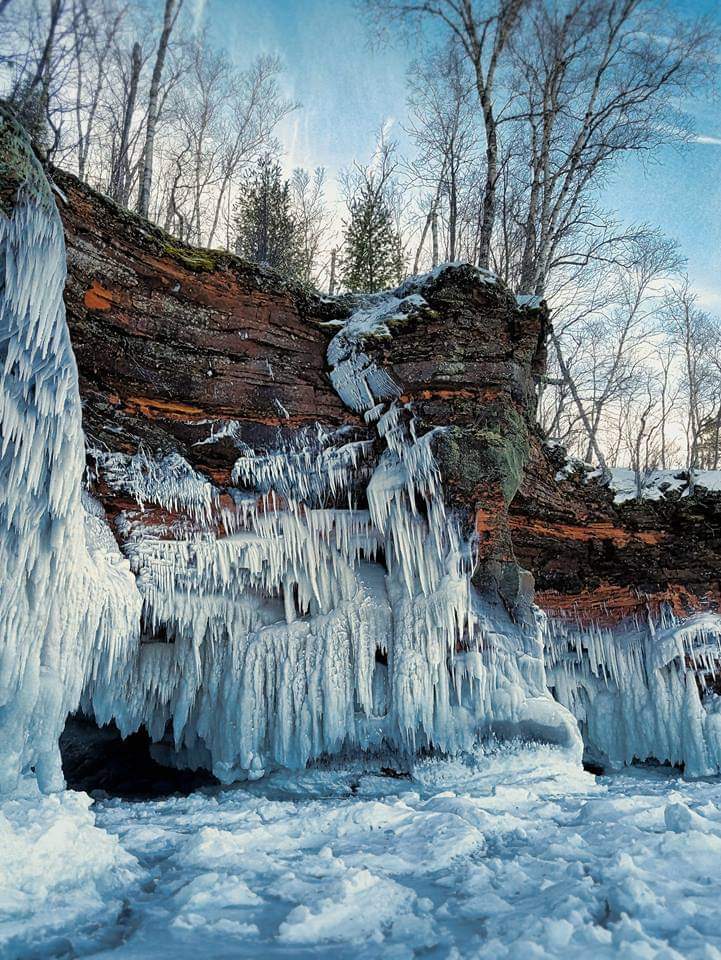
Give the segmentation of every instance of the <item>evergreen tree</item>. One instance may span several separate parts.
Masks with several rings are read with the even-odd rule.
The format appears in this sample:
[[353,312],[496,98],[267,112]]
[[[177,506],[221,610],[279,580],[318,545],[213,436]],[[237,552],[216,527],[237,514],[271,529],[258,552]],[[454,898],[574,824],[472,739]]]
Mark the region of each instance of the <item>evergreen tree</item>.
[[400,282],[403,278],[404,268],[401,238],[394,224],[392,212],[384,194],[370,177],[359,184],[356,193],[349,202],[350,220],[345,224],[344,237],[344,248],[341,260],[341,281],[347,289],[354,292],[377,292]]
[[289,181],[283,179],[280,164],[269,156],[260,159],[256,167],[247,174],[241,186],[240,196],[235,208],[236,252],[249,261],[269,267],[287,276],[298,276],[302,262],[300,230],[293,212]]

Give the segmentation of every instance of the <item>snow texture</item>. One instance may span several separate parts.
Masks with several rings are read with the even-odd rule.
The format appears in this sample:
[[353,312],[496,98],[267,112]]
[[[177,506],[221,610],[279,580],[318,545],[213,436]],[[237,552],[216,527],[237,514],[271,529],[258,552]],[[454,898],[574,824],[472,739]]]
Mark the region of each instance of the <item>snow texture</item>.
[[[672,493],[682,497],[689,496],[692,488],[689,482],[688,472],[683,470],[655,470],[641,476],[641,498],[647,500],[660,500]],[[636,474],[633,470],[621,468],[612,468],[609,486],[615,492],[614,503],[619,504],[636,499],[638,495]],[[709,491],[721,491],[721,470],[695,470],[693,474],[693,487]]]
[[[133,854],[124,849],[117,836],[96,825],[90,797],[85,794],[65,791],[45,796],[40,795],[33,780],[23,780],[13,798],[0,801],[0,957],[5,960],[33,957],[79,956],[121,938],[124,898],[131,894],[136,898],[146,873]],[[109,924],[112,935],[105,936]]]
[[717,871],[721,848],[721,783],[687,782],[667,770],[640,770],[598,779],[581,771],[575,758],[559,748],[510,746],[445,761],[418,761],[407,780],[380,776],[378,765],[325,766],[294,774],[277,773],[256,784],[152,802],[98,801],[90,812],[82,795],[8,801],[0,808],[0,841],[12,864],[0,876],[11,884],[0,891],[0,958],[89,955],[102,960],[217,958],[358,958],[362,960],[456,960],[656,958],[663,960],[714,960],[721,955],[721,901]]
[[[647,471],[638,478],[634,469],[615,467],[609,469],[605,480],[601,470],[577,458],[567,456],[564,465],[557,472],[555,478],[556,482],[561,482],[575,475],[580,475],[584,482],[596,480],[605,482],[614,494],[614,503],[619,505],[639,498],[639,486],[641,499],[655,501],[670,497],[689,497],[693,490],[713,492],[721,492],[721,470],[693,470],[693,484],[689,480],[689,471],[684,469]],[[560,446],[552,441],[548,441],[546,446],[553,447]]]

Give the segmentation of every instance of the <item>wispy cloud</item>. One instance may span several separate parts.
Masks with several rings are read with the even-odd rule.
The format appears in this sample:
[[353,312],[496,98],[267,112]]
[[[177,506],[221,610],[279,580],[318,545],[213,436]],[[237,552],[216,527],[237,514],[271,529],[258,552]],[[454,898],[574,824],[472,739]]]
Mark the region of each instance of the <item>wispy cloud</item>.
[[708,285],[701,283],[695,283],[694,287],[699,303],[704,310],[721,315],[721,288]]
[[192,7],[192,18],[193,30],[196,34],[201,29],[205,10],[206,0],[194,0]]
[[691,141],[695,143],[719,146],[721,146],[721,137],[707,134],[696,134],[691,137]]

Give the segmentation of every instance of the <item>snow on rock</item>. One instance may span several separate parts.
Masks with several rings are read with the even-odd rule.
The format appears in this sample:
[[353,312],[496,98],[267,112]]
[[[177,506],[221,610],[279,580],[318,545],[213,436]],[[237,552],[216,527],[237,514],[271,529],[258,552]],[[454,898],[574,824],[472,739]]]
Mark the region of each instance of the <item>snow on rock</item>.
[[[617,467],[609,468],[605,479],[601,470],[577,458],[566,456],[565,463],[555,475],[556,482],[561,482],[575,475],[580,475],[585,481],[594,480],[603,481],[614,494],[614,503],[618,505],[639,499],[645,500],[658,501],[670,495],[684,497],[690,496],[692,488],[712,492],[721,492],[721,470],[693,470],[693,486],[689,480],[689,471],[684,469],[647,471],[638,476],[633,469]],[[559,445],[549,441],[546,446],[555,447]]]
[[682,621],[668,614],[661,617],[661,623],[633,623],[613,629],[552,621],[546,627],[546,659],[548,682],[559,702],[567,706],[578,720],[589,753],[616,767],[651,758],[684,767],[686,775],[695,777],[721,774],[721,698],[717,691],[721,660],[721,615],[704,612]]
[[101,520],[87,516],[81,499],[84,447],[76,366],[65,321],[62,293],[65,277],[65,255],[62,227],[52,196],[28,144],[0,117],[4,136],[18,137],[18,150],[45,189],[22,189],[10,215],[0,214],[0,571],[0,793],[13,788],[22,774],[33,769],[44,790],[63,787],[57,743],[68,712],[76,708],[85,682],[107,675],[124,658],[137,632],[141,600],[127,562],[110,538],[97,535]]
[[[112,491],[128,494],[133,497],[142,509],[146,503],[158,504],[171,512],[182,510],[197,524],[207,525],[211,523],[218,494],[213,485],[190,466],[184,458],[175,452],[159,459],[151,456],[142,450],[132,456],[119,452],[108,452],[93,448],[90,453],[94,460],[96,472]],[[218,433],[214,439],[224,434]]]

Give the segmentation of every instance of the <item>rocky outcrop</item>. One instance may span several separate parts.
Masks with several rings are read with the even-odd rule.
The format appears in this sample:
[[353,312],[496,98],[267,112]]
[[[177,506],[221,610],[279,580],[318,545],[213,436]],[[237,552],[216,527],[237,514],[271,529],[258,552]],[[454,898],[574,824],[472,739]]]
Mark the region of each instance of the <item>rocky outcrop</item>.
[[[535,426],[534,381],[544,368],[545,309],[520,308],[503,285],[480,281],[469,267],[440,275],[423,293],[428,305],[395,325],[392,338],[371,345],[401,388],[403,401],[412,401],[421,428],[449,427],[435,442],[435,454],[443,472],[446,497],[477,533],[479,561],[475,582],[496,587],[511,606],[528,601],[535,581],[537,601],[550,611],[583,619],[618,620],[667,602],[679,613],[719,606],[721,548],[721,496],[712,493],[616,506],[608,489],[582,477],[557,478],[563,453],[545,448]],[[53,176],[66,197],[60,206],[66,233],[69,272],[66,296],[69,324],[79,369],[85,428],[91,444],[122,451],[178,452],[217,485],[228,485],[239,439],[257,449],[270,448],[305,426],[350,427],[357,436],[368,436],[364,420],[344,406],[329,382],[326,351],[337,321],[349,316],[350,300],[322,298],[224,253],[190,249],[58,170]],[[107,489],[103,497],[111,515],[129,504]]]
[[551,614],[610,624],[668,606],[681,618],[700,610],[718,610],[721,605],[721,494],[698,487],[692,497],[673,492],[658,500],[632,500],[615,505],[613,491],[582,471],[567,473],[563,449],[546,447],[535,435],[521,488],[509,510],[509,524],[518,561],[534,572],[537,602]]
[[[364,421],[341,403],[329,380],[326,351],[337,324],[353,310],[351,298],[322,298],[225,253],[191,249],[114,204],[58,169],[53,175],[65,198],[61,205],[68,255],[67,315],[79,370],[86,433],[91,445],[132,454],[142,447],[154,454],[177,453],[220,486],[228,486],[239,443],[269,450],[307,426],[348,427],[359,435],[368,436]],[[507,289],[469,267],[458,267],[430,279],[424,287],[425,305],[394,323],[392,338],[376,338],[368,348],[399,385],[402,402],[412,402],[420,430],[447,427],[434,443],[450,506],[462,513],[467,528],[476,527],[479,541],[479,580],[493,582],[510,605],[530,599],[529,582],[517,574],[507,514],[522,477],[534,415],[534,379],[543,367],[545,310],[519,306]],[[100,493],[111,516],[129,505],[101,486]]]

